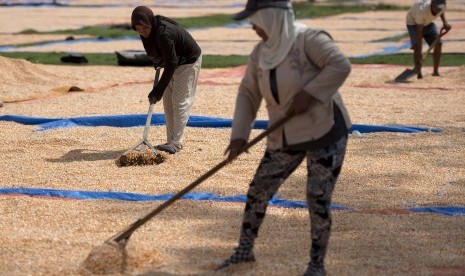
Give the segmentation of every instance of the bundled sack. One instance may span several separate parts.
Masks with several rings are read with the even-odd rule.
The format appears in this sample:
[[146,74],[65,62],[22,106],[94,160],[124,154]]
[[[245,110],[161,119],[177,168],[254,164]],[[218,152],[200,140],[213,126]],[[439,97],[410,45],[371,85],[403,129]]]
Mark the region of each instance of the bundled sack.
[[61,57],[61,62],[66,63],[73,63],[77,64],[88,63],[88,61],[86,57],[83,54],[79,53],[69,53],[68,56]]
[[144,52],[146,51],[134,50],[127,50],[123,51],[119,51],[115,52],[117,59],[118,65],[123,66],[152,66],[153,62],[151,58]]

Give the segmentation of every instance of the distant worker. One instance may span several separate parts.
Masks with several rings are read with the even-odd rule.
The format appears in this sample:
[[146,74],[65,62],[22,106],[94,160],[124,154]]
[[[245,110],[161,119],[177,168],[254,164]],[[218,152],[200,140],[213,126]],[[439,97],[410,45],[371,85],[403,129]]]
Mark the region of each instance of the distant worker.
[[166,123],[167,143],[157,146],[157,149],[172,154],[179,152],[182,148],[182,143],[184,136],[184,130],[187,124],[194,99],[202,60],[201,49],[197,43],[188,32],[173,20],[159,15],[154,16],[153,10],[145,6],[140,6],[133,9],[131,20],[132,29],[138,32],[142,41],[145,50],[148,56],[153,60],[155,67],[159,66],[165,68],[159,82],[148,95],[150,104],[160,101],[163,97],[163,103]]
[[439,39],[434,48],[433,57],[433,76],[439,76],[439,70],[438,70],[442,52],[442,42],[439,36],[437,28],[434,22],[433,22],[436,18],[441,17],[445,31],[451,30],[451,26],[447,22],[445,17],[446,1],[444,0],[417,0],[416,2],[407,13],[406,20],[407,27],[411,42],[411,47],[414,51],[414,63],[415,65],[414,70],[417,74],[418,79],[422,79],[422,66],[423,62],[422,57],[422,48],[423,38],[430,46],[438,37]]

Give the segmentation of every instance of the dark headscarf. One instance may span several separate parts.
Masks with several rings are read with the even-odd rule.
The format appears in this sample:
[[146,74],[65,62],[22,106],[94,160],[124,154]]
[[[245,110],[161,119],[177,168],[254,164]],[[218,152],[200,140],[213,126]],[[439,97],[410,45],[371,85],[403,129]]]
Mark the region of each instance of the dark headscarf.
[[177,22],[169,18],[159,15],[155,16],[153,12],[149,7],[145,6],[138,6],[133,10],[131,18],[131,25],[133,30],[136,30],[135,25],[141,25],[152,28],[152,30],[148,38],[140,37],[146,52],[150,57],[156,58],[160,58],[158,53],[155,47],[155,43],[156,29],[157,25],[163,25],[162,20],[169,22],[174,25],[178,25]]
[[145,6],[138,6],[133,10],[131,18],[131,25],[133,30],[136,30],[135,25],[141,25],[152,28],[152,30],[148,38],[144,38],[143,36],[140,36],[142,42],[145,50],[148,55],[152,57],[158,56],[155,47],[155,34],[156,20],[153,11],[149,7]]

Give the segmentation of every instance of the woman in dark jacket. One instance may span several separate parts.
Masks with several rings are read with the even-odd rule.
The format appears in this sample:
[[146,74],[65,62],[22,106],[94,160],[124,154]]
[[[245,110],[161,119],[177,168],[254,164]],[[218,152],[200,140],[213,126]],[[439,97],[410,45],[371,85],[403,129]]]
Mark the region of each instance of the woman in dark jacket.
[[158,83],[148,95],[150,104],[160,101],[163,97],[164,112],[165,114],[167,137],[167,143],[162,145],[157,146],[158,149],[173,154],[182,149],[182,143],[184,136],[184,130],[190,114],[190,110],[194,100],[197,83],[202,61],[201,50],[197,43],[188,32],[173,20],[159,15],[155,16],[152,10],[145,6],[139,6],[134,9],[132,14],[131,21],[132,28],[139,33],[141,39],[145,50],[148,56],[153,60],[155,67],[163,67],[164,69],[161,77]]

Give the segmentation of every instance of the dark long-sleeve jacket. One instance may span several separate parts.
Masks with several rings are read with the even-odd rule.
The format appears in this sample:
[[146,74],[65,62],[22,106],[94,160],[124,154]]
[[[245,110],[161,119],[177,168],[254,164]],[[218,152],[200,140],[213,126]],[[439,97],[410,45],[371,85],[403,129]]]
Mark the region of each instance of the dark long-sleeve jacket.
[[150,56],[156,65],[164,67],[163,73],[158,84],[154,89],[156,97],[161,99],[166,88],[171,80],[176,69],[179,65],[195,63],[201,54],[201,49],[197,43],[189,33],[182,27],[166,20],[159,16],[156,16],[157,23],[157,27],[151,31],[156,31],[155,42],[156,56]]

